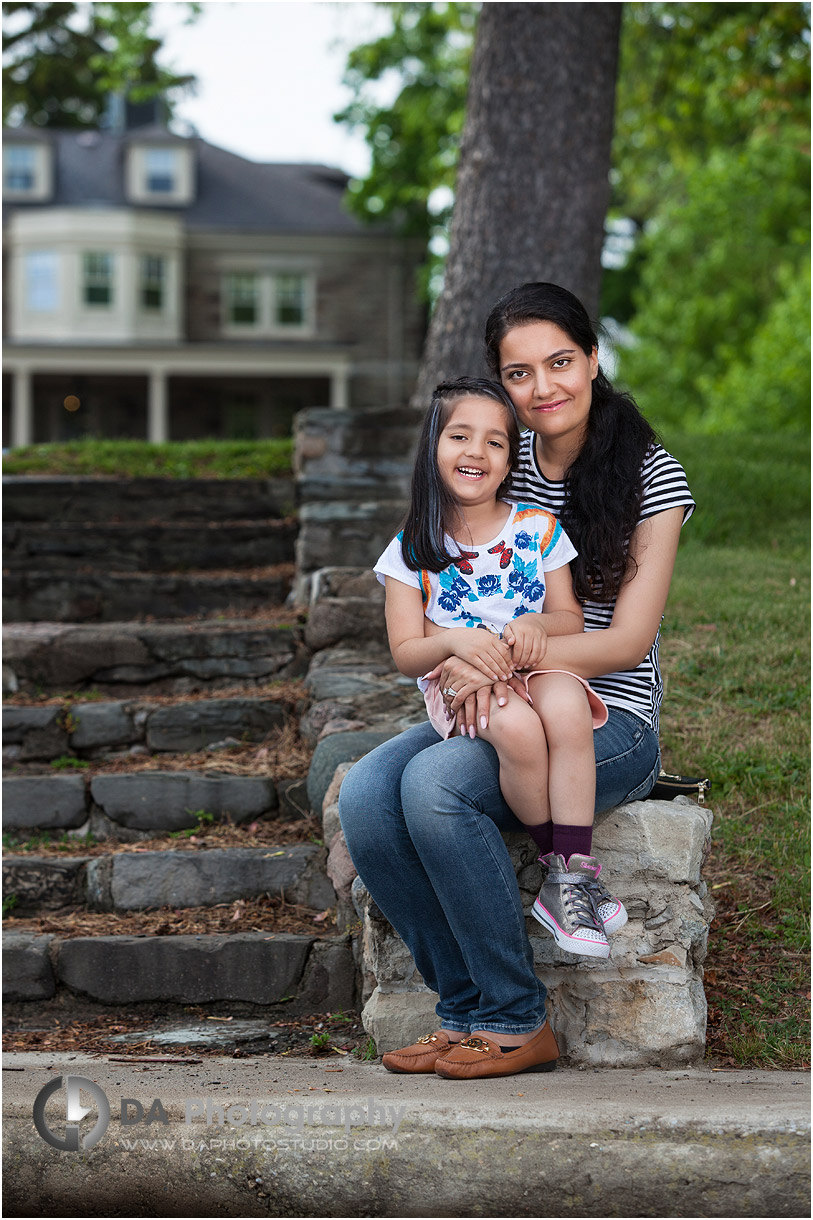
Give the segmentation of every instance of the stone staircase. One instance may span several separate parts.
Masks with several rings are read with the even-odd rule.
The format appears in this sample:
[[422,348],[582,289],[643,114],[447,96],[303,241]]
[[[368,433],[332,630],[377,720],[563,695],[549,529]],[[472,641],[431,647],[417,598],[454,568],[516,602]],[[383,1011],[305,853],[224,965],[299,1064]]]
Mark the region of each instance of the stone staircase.
[[[235,481],[6,480],[3,788],[5,952],[4,998],[33,1015],[87,1004],[213,1003],[272,1012],[283,1001],[286,1013],[353,1009],[357,1004],[356,974],[349,935],[323,916],[337,901],[325,871],[326,854],[308,807],[306,777],[283,765],[287,748],[308,759],[297,726],[309,698],[302,681],[309,658],[299,614],[283,606],[291,581],[295,528],[291,480]],[[313,933],[264,930],[172,934],[173,920],[260,900],[280,901]],[[169,930],[155,936],[126,926],[148,912],[164,912]],[[205,831],[223,822],[235,828],[224,848]]]
[[74,623],[130,620],[148,617],[172,619],[230,610],[255,611],[284,602],[291,586],[297,525],[293,518],[294,488],[292,480],[221,480],[101,479],[4,477],[4,570],[3,613],[5,621]]

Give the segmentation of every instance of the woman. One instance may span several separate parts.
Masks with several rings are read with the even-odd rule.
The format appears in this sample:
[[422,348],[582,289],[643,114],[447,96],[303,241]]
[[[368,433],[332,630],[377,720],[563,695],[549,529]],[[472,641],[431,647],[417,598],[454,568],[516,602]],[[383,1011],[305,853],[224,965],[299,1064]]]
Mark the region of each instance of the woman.
[[[497,302],[486,323],[486,349],[491,371],[507,390],[525,428],[518,464],[512,472],[512,496],[545,508],[559,518],[579,553],[572,565],[574,588],[584,610],[585,633],[546,638],[543,614],[534,623],[546,668],[568,670],[586,679],[609,707],[609,721],[595,733],[597,813],[648,795],[659,771],[658,712],[663,691],[656,650],[682,523],[694,507],[682,467],[662,449],[631,398],[615,391],[599,368],[596,336],[582,304],[567,289],[539,282],[515,289]],[[500,832],[522,829],[500,794],[497,755],[485,740],[468,733],[443,742],[431,725],[420,725],[386,743],[360,761],[346,777],[340,795],[341,820],[351,857],[373,898],[407,944],[427,985],[439,994],[440,1029],[414,1045],[384,1056],[385,1066],[396,1072],[432,1072],[457,1080],[552,1068],[559,1053],[545,1015],[545,989],[536,977],[515,875]],[[474,665],[451,657],[434,672],[457,720],[474,732],[486,720],[493,686],[499,704],[507,692]]]

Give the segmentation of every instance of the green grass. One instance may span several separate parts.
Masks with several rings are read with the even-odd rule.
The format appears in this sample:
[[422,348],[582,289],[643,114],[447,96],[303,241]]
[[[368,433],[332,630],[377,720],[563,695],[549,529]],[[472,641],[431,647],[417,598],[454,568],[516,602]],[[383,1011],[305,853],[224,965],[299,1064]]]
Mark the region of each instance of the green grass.
[[686,471],[698,507],[684,533],[687,540],[709,546],[743,546],[749,549],[766,547],[786,555],[808,556],[810,534],[810,437],[784,434],[769,436],[737,435],[701,436],[663,431],[664,445],[679,459]]
[[3,473],[9,475],[60,475],[181,478],[194,477],[219,479],[232,478],[258,478],[291,473],[293,442],[290,437],[252,441],[227,441],[205,440],[159,444],[130,440],[108,440],[97,438],[86,438],[68,443],[35,445],[13,450],[3,458]]
[[[809,984],[806,968],[810,945],[809,652],[810,568],[798,553],[807,518],[768,546],[720,546],[691,540],[692,523],[686,527],[687,540],[679,553],[661,640],[666,686],[660,738],[667,771],[708,774],[712,779],[712,852],[705,870],[718,911],[711,933],[706,973],[710,1012],[710,1052],[742,1066],[795,1068],[807,1064]],[[793,476],[784,481],[795,497]]]

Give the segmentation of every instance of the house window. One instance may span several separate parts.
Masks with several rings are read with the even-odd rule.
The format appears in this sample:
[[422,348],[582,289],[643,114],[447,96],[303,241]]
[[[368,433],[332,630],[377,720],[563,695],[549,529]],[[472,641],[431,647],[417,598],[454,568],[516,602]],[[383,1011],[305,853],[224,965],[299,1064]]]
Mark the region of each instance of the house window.
[[177,180],[178,164],[176,151],[172,149],[146,149],[145,154],[145,164],[146,186],[147,191],[152,194],[173,194],[177,188]]
[[25,254],[25,303],[27,311],[38,313],[49,313],[56,312],[59,306],[58,257],[53,251],[35,251]]
[[140,272],[140,302],[143,309],[151,311],[161,311],[164,307],[166,275],[166,260],[160,256],[146,255],[141,257]]
[[108,306],[112,303],[113,291],[113,259],[111,254],[94,252],[85,254],[83,258],[83,300],[85,304],[96,306]]
[[257,275],[250,273],[233,273],[226,277],[226,316],[228,324],[240,326],[257,326],[260,320],[259,297],[259,284]]
[[32,192],[36,185],[36,151],[33,147],[11,144],[3,149],[4,179],[4,189],[13,192]]
[[274,292],[274,324],[280,327],[302,327],[306,321],[306,280],[303,274],[280,274],[275,277]]

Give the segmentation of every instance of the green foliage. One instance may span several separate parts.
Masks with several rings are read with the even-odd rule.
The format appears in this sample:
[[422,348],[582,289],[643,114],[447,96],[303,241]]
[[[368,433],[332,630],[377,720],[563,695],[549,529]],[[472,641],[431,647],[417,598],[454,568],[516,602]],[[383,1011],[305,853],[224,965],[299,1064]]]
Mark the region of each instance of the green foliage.
[[[809,237],[809,155],[792,146],[753,140],[738,150],[719,149],[686,173],[682,191],[669,198],[650,223],[642,241],[643,267],[634,296],[637,312],[631,323],[636,343],[622,354],[621,375],[656,420],[689,429],[706,429],[710,407],[706,397],[715,386],[715,428],[721,424],[719,401],[729,370],[752,363],[751,347],[779,298],[788,303],[777,321],[789,329],[792,342],[804,346],[809,328],[807,302],[791,289],[795,279],[803,278]],[[808,418],[809,394],[804,373],[790,400],[779,403],[776,418],[760,417],[764,404],[752,399],[744,419],[728,411],[726,425],[803,428]],[[775,351],[762,374],[764,380],[787,353]],[[799,367],[798,351],[792,361]]]
[[809,308],[804,287],[809,277],[809,5],[793,3],[626,4],[614,147],[614,212],[636,222],[633,254],[604,297],[618,320],[629,321],[634,343],[621,357],[621,375],[656,422],[707,433],[748,428],[796,431],[806,428],[809,394],[805,352],[809,350]]
[[187,478],[261,478],[273,474],[290,474],[294,444],[291,438],[277,438],[255,441],[216,441],[170,442],[159,444],[141,441],[107,440],[89,437],[66,443],[28,446],[13,450],[3,457],[3,473],[9,475],[40,474],[71,474],[94,476]]
[[[347,202],[356,214],[368,221],[388,219],[405,235],[425,238],[431,253],[427,284],[443,250],[451,214],[452,195],[464,118],[468,76],[479,3],[399,3],[382,5],[393,19],[390,33],[350,51],[343,82],[352,90],[352,100],[335,118],[352,129],[363,128],[371,153],[371,170],[366,178],[352,181]],[[401,87],[393,103],[381,105],[377,96],[377,82],[387,83],[396,75]]]
[[[96,126],[105,111],[111,91],[139,102],[160,94],[170,111],[172,95],[193,85],[194,76],[171,73],[157,62],[162,43],[149,33],[153,6],[149,3],[4,3],[3,70],[3,123],[66,127]],[[187,4],[190,21],[200,12],[200,4]]]
[[797,267],[786,263],[777,271],[777,292],[741,358],[730,364],[724,374],[718,378],[699,376],[698,385],[707,405],[702,424],[705,431],[720,433],[739,427],[780,431],[805,430],[809,418],[811,345],[810,336],[810,258]]
[[625,3],[616,108],[613,163],[614,202],[621,215],[632,217],[641,225],[658,211],[665,196],[682,190],[684,174],[719,148],[735,148],[755,136],[802,146],[809,140],[809,3]]
[[4,916],[12,911],[18,904],[18,895],[15,893],[10,893],[4,896],[2,902],[2,915]]
[[331,1038],[331,1034],[327,1031],[320,1033],[314,1033],[310,1039],[310,1046],[315,1050],[320,1051],[329,1049]]
[[53,769],[60,770],[79,769],[77,770],[87,769],[90,765],[89,761],[66,755],[62,755],[50,761],[50,765]]

